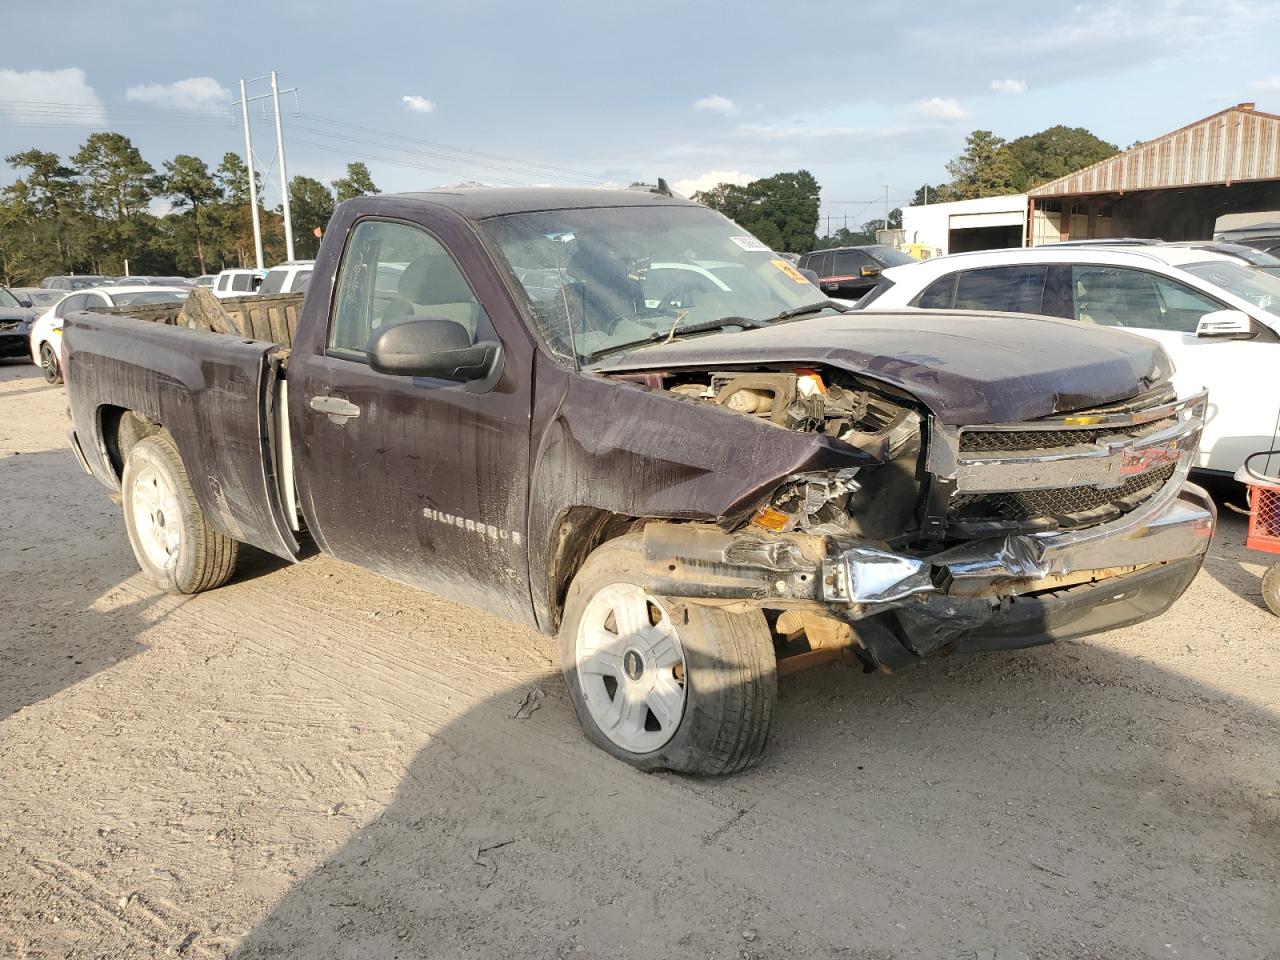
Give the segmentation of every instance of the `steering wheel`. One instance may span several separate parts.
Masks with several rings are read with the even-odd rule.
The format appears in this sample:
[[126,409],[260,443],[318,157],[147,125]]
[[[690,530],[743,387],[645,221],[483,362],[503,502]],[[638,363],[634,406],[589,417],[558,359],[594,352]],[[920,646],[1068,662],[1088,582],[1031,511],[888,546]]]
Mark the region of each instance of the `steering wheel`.
[[693,306],[693,297],[700,292],[697,285],[693,283],[686,283],[672,289],[660,304],[659,309],[666,310],[687,309]]

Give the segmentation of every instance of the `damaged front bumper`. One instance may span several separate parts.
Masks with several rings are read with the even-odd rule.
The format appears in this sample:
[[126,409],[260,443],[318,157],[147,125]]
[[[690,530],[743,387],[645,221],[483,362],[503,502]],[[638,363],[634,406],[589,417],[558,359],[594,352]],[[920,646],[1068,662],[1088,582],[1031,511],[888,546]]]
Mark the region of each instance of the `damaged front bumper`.
[[896,668],[931,654],[1021,647],[1113,629],[1160,615],[1182,594],[1200,568],[1216,525],[1216,508],[1204,489],[1186,482],[1116,520],[1079,531],[1009,535],[970,542],[927,556],[907,555],[833,537],[724,532],[713,527],[658,523],[645,527],[646,581],[656,594],[695,600],[808,611],[852,625],[852,638],[883,667]]

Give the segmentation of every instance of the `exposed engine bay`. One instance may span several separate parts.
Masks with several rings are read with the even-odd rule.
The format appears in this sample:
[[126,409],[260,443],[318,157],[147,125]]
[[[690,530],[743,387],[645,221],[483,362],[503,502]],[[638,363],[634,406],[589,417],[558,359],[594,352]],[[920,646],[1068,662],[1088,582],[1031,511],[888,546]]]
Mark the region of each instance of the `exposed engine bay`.
[[795,431],[819,433],[855,447],[880,462],[876,465],[791,477],[779,488],[772,500],[751,518],[752,524],[775,533],[795,531],[853,536],[881,542],[904,542],[918,527],[915,516],[923,483],[922,438],[923,417],[914,401],[877,385],[873,387],[848,374],[827,369],[799,368],[787,371],[753,370],[645,374],[626,377],[695,401],[709,403]]
[[[847,466],[787,476],[745,515],[722,518],[715,523],[651,522],[643,528],[649,587],[659,594],[696,602],[757,606],[769,612],[781,661],[795,657],[795,665],[853,652],[867,665],[891,670],[940,652],[999,648],[1095,630],[1171,603],[1199,567],[1204,533],[1213,527],[1213,512],[1201,492],[1182,488],[1188,466],[1181,452],[1198,441],[1204,397],[1175,400],[1163,388],[1107,407],[1027,422],[959,427],[938,423],[921,403],[897,388],[838,369],[805,365],[793,368],[642,372],[614,375],[694,404],[709,404],[761,421],[764,444],[773,428],[818,434],[861,453]],[[979,524],[959,522],[976,496],[996,514]],[[1103,597],[1131,599],[1094,613]],[[1157,529],[1144,526],[1156,514],[1164,518]]]

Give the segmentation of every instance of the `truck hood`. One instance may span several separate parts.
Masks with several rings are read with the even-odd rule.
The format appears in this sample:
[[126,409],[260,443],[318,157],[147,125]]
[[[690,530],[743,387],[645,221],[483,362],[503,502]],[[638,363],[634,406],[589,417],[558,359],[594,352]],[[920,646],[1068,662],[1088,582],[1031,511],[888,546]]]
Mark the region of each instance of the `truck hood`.
[[790,322],[734,333],[714,333],[636,349],[604,358],[589,369],[602,373],[670,369],[823,364],[896,387],[919,399],[943,423],[957,425],[1019,422],[1128,399],[1169,378],[1174,367],[1158,343],[1123,331],[1044,317],[947,311],[904,310],[900,311],[857,311]]
[[25,321],[32,319],[35,315],[34,311],[30,308],[12,307],[0,307],[0,322]]

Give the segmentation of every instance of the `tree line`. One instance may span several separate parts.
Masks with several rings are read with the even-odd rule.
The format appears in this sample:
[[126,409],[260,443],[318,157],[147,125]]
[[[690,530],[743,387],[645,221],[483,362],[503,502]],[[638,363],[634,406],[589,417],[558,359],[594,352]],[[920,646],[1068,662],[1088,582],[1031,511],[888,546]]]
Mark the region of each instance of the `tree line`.
[[[1119,148],[1102,140],[1084,128],[1058,125],[1008,141],[987,130],[974,130],[967,136],[964,150],[945,165],[950,179],[937,184],[924,184],[915,191],[910,205],[929,204],[1023,192],[1117,154]],[[876,244],[878,231],[902,227],[902,208],[895,208],[884,218],[871,219],[851,228],[844,225],[819,236],[819,184],[810,173],[803,171],[782,173],[743,185],[722,184],[693,197],[720,211],[778,251],[798,252],[828,247]]]
[[[43,276],[65,274],[123,275],[127,266],[134,275],[197,275],[256,263],[246,165],[239,155],[228,151],[214,169],[198,156],[179,154],[155,169],[126,135],[95,131],[69,158],[34,148],[4,157],[18,177],[0,190],[0,280],[11,286],[36,285]],[[289,190],[296,256],[312,259],[320,243],[313,231],[326,225],[337,203],[355,196],[379,192],[364,162],[348,163],[345,176],[326,184],[307,176],[290,177]],[[285,259],[282,207],[260,210],[265,260],[270,264]],[[150,212],[154,202],[168,200],[170,211],[160,217]]]

